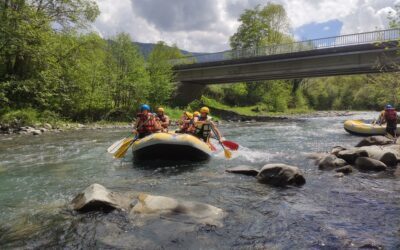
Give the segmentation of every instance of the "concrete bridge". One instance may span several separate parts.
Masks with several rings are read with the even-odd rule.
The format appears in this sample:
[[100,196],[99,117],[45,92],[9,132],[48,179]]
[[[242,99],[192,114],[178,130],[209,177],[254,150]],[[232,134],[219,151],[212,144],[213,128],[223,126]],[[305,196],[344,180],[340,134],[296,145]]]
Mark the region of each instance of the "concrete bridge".
[[385,30],[347,35],[297,42],[289,44],[273,45],[267,47],[228,51],[192,57],[187,57],[174,61],[175,78],[179,85],[176,97],[178,104],[184,105],[201,96],[202,90],[209,84],[216,84],[281,79],[287,79],[356,74],[375,73],[387,72],[400,70],[400,49],[399,45],[400,37],[400,29]]

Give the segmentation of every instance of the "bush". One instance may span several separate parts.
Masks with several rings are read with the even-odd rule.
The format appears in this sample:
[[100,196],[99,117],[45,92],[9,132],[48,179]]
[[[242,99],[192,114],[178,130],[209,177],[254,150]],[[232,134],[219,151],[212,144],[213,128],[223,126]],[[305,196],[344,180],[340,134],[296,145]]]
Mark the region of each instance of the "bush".
[[106,114],[104,118],[105,120],[110,121],[129,122],[136,118],[136,111],[128,108],[115,108],[117,109],[113,109]]
[[12,127],[31,126],[39,122],[39,113],[35,110],[31,108],[27,108],[29,109],[14,110],[9,112],[2,115],[0,119],[0,123],[4,125],[8,125],[8,126]]

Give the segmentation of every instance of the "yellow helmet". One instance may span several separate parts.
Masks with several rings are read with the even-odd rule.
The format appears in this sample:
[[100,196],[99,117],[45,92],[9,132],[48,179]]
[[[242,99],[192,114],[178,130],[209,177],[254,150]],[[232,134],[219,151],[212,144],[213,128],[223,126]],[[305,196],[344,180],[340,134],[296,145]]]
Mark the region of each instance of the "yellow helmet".
[[196,111],[192,114],[195,116],[199,116],[200,114],[200,112]]
[[208,107],[203,107],[200,109],[200,113],[207,113],[208,114],[210,112]]
[[160,106],[157,110],[157,112],[164,112],[164,109],[161,107]]
[[194,118],[193,117],[193,114],[189,112],[185,112],[185,115],[190,119]]

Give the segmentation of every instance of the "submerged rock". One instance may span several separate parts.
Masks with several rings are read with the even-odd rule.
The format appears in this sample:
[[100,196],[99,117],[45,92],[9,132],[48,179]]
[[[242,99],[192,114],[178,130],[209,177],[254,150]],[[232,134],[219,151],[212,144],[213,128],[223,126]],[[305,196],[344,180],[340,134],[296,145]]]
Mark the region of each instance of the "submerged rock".
[[131,213],[150,214],[160,214],[165,215],[178,214],[182,214],[190,217],[196,221],[200,223],[222,227],[222,220],[225,215],[222,209],[206,204],[194,202],[184,201],[180,201],[173,198],[160,196],[155,196],[143,193],[138,195],[138,203],[132,208]]
[[331,169],[335,168],[342,167],[349,164],[344,160],[339,158],[334,155],[327,155],[322,159],[320,160],[318,165],[321,170]]
[[369,137],[364,138],[355,146],[358,147],[368,146],[375,145],[384,145],[393,144],[393,140],[390,139],[384,136],[371,136]]
[[356,168],[357,166],[360,170],[369,171],[385,171],[387,168],[386,164],[378,160],[373,159],[368,157],[359,157],[355,162]]
[[299,186],[304,185],[306,181],[303,175],[300,171],[298,167],[286,165],[287,164],[282,164],[276,163],[278,164],[267,164],[261,169],[259,173],[256,177],[259,182],[268,184],[276,186],[281,186],[292,185]]
[[256,176],[259,172],[260,171],[250,166],[242,165],[235,167],[224,170],[229,173],[241,174],[251,176]]
[[340,173],[336,173],[334,176],[334,177],[339,178],[340,178],[344,177],[344,173],[338,172]]
[[42,133],[42,131],[40,130],[36,130],[36,129],[29,132],[33,135],[41,135]]
[[339,173],[348,174],[353,172],[353,169],[351,165],[347,165],[336,169],[334,170]]
[[81,193],[76,196],[71,202],[73,209],[81,212],[100,211],[104,211],[108,212],[117,209],[124,210],[128,210],[130,202],[131,201],[129,197],[123,197],[122,195],[110,191],[103,186],[99,184],[92,184]]

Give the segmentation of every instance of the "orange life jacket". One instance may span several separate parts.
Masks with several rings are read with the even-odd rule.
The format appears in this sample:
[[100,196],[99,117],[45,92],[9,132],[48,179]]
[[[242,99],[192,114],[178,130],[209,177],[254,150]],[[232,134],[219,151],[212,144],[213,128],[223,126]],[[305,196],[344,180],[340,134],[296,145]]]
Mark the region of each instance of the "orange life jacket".
[[141,113],[140,112],[137,116],[140,122],[139,121],[138,127],[137,129],[139,133],[151,133],[155,131],[155,123],[154,118],[149,115],[151,114],[145,115]]

